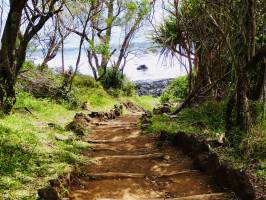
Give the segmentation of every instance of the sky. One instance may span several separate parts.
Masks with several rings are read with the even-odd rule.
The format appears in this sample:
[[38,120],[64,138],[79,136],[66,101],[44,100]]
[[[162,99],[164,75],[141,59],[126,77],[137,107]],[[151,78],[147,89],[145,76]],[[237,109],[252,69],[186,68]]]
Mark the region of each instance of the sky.
[[[159,48],[157,53],[148,51],[148,47],[155,46],[151,40],[151,36],[153,32],[153,28],[150,22],[145,21],[143,25],[135,36],[132,42],[133,46],[142,49],[142,51],[139,51],[137,56],[130,56],[127,63],[125,71],[126,75],[132,80],[154,80],[177,77],[185,74],[185,71],[181,63],[177,59],[167,58],[162,57],[159,53],[160,49]],[[65,42],[65,62],[67,66],[75,66],[75,64],[78,52],[78,47],[80,38],[73,33]],[[162,21],[165,16],[165,14],[162,9],[158,0],[153,14],[153,19],[152,23],[157,25]],[[87,57],[83,52],[81,59],[79,70],[82,73],[91,75],[91,71],[88,65]],[[120,42],[121,44],[121,38],[122,32],[120,28],[116,28],[112,31],[115,33],[113,38],[111,42],[112,46],[116,46]],[[61,66],[61,57],[60,52],[53,61],[48,63],[52,68],[56,68]],[[41,62],[41,56],[40,52],[36,52],[31,59],[37,64]],[[143,64],[147,65],[149,69],[146,71],[139,71],[135,68]],[[4,11],[4,18],[8,10],[5,6]],[[184,64],[186,61],[184,58],[180,58]],[[5,5],[7,5],[8,0],[0,0],[5,2]]]

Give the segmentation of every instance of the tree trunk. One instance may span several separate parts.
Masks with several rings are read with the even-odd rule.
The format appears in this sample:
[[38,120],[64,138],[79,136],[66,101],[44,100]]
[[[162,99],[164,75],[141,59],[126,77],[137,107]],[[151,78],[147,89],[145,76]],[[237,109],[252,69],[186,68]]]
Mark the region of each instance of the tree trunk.
[[236,105],[237,113],[237,124],[240,129],[245,131],[246,133],[249,129],[249,108],[247,96],[247,85],[248,81],[247,76],[247,72],[245,69],[245,64],[243,64],[242,62],[238,64],[237,71],[238,78],[237,83],[236,93],[237,95]]
[[16,52],[15,54],[17,37],[19,31],[23,8],[25,7],[27,0],[14,0],[10,2],[10,9],[7,18],[1,41],[0,60],[0,110],[6,114],[10,113],[13,106],[15,104],[16,98],[14,86],[16,81],[17,68],[16,61]]
[[[110,49],[110,44],[112,32],[113,21],[114,15],[114,0],[109,1],[111,2],[107,2],[107,14],[108,18],[106,25],[107,28],[106,33],[104,37],[104,41],[103,41]],[[110,59],[110,55],[108,55],[102,54],[102,60],[98,70],[98,73],[101,69],[105,70],[107,67],[108,63]]]
[[63,75],[65,73],[65,69],[64,56],[64,39],[62,39],[62,43],[61,46],[62,44],[61,51],[61,57],[62,65],[62,69],[61,70]]

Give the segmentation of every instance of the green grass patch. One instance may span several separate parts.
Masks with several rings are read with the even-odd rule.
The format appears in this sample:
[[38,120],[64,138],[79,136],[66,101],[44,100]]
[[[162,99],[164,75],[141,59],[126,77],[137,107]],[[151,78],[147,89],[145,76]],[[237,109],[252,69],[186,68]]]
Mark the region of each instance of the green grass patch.
[[[91,111],[108,111],[115,105],[126,101],[130,101],[145,108],[151,110],[159,100],[151,97],[139,97],[131,94],[132,90],[132,85],[128,84],[122,91],[118,91],[119,95],[112,95],[104,90],[100,83],[97,82],[88,76],[79,75],[74,79],[73,90],[69,97],[61,101],[57,99],[47,97],[45,98],[35,98],[30,94],[21,90],[28,84],[25,80],[19,80],[18,85],[17,101],[13,113],[0,119],[0,199],[20,200],[23,199],[36,199],[36,194],[38,189],[46,185],[51,179],[55,179],[62,174],[87,161],[80,153],[83,150],[88,147],[87,143],[76,140],[69,142],[60,142],[55,139],[55,135],[63,135],[75,138],[74,133],[65,131],[64,128],[73,118],[76,113],[80,111],[78,107],[73,107],[71,103],[76,102],[82,103],[87,102]],[[37,80],[41,73],[42,78],[46,78],[54,84],[55,88],[60,88],[64,80],[62,76],[55,74],[48,70],[39,73],[35,67],[28,64],[25,69],[29,70],[26,75],[29,79]],[[55,127],[49,127],[47,123],[52,123],[56,125]]]
[[159,103],[159,100],[160,99],[148,96],[144,96],[140,97],[135,94],[135,92],[132,92],[132,82],[131,84],[127,82],[125,86],[123,86],[127,89],[121,88],[123,89],[114,89],[104,90],[101,84],[95,81],[92,77],[83,75],[78,75],[75,79],[73,88],[73,92],[80,102],[87,102],[91,109],[101,111],[109,111],[115,105],[123,102],[130,101],[137,105],[143,107],[144,109],[151,110]]
[[[207,102],[196,107],[184,109],[174,118],[164,115],[154,115],[151,120],[153,122],[144,131],[148,133],[160,133],[161,131],[165,131],[171,134],[177,134],[180,132],[184,132],[188,134],[196,134],[207,139],[217,139],[220,135],[225,133],[225,116],[226,102],[216,102]],[[230,163],[236,168],[244,169],[246,168],[251,169],[260,180],[265,181],[266,179],[266,145],[265,122],[262,117],[258,117],[259,121],[254,126],[248,134],[244,134],[238,130],[233,130],[225,139],[225,145],[221,148],[215,148],[212,150],[216,151],[224,162]]]
[[124,99],[122,97],[122,101],[124,100],[124,101],[128,100],[131,101],[137,105],[141,106],[142,107],[146,110],[149,110],[150,111],[159,104],[159,98],[157,98],[150,96],[137,96],[135,95],[131,97],[127,97]]
[[163,93],[160,98],[160,100],[162,103],[173,102],[179,101],[185,98],[187,94],[188,90],[188,80],[187,76],[182,76],[173,80],[169,86],[166,89]]
[[[37,189],[47,184],[48,180],[56,178],[60,175],[69,170],[75,165],[86,162],[86,159],[79,155],[82,149],[86,148],[87,144],[75,140],[72,142],[60,142],[55,140],[55,134],[72,135],[72,132],[67,132],[63,129],[67,122],[71,121],[75,113],[75,110],[68,110],[65,105],[61,105],[46,99],[42,100],[38,100],[26,93],[20,92],[18,95],[16,107],[13,114],[5,117],[0,120],[0,199],[35,199]],[[53,123],[63,128],[51,128],[47,123]],[[22,108],[26,107],[33,113],[31,114]]]
[[199,132],[206,135],[210,137],[215,137],[219,134],[224,132],[224,113],[223,109],[225,105],[224,103],[216,103],[208,102],[200,107],[191,109],[185,109],[181,112],[174,118],[170,118],[164,115],[154,115],[152,119],[152,124],[147,131],[151,133],[157,132],[162,130],[166,130],[168,132],[181,132],[179,131],[190,133],[197,133]]

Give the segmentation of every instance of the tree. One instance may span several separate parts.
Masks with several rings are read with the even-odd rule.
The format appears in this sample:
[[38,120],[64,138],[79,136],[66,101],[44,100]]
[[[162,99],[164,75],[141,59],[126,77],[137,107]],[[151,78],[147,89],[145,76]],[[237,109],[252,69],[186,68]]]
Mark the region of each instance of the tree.
[[[47,21],[55,14],[59,13],[61,11],[64,2],[57,0],[42,1],[36,0],[28,1],[30,0],[11,0],[10,3],[10,7],[3,32],[1,40],[0,59],[0,109],[5,113],[10,113],[11,110],[16,101],[15,86],[17,77],[22,67],[25,60],[27,48],[29,43],[32,39],[42,28]],[[23,26],[23,29],[20,27]]]
[[[86,23],[86,18],[79,17],[79,22],[84,32],[76,30],[71,30],[75,33],[86,40],[85,47],[89,65],[92,70],[95,79],[100,80],[104,75],[107,67],[110,66],[117,72],[122,73],[124,69],[131,42],[135,34],[140,27],[142,22],[148,14],[151,8],[153,2],[148,0],[135,1],[131,0],[124,1],[118,0],[107,0],[103,1],[96,1],[97,9],[95,9],[94,16],[88,23]],[[120,36],[114,34],[114,28],[117,32],[121,31],[122,37],[118,46],[112,46],[112,41],[113,39]],[[83,24],[88,24],[85,28]],[[86,13],[90,13],[86,10],[85,8]]]
[[263,60],[266,56],[261,54],[264,52],[265,38],[264,29],[265,31],[265,4],[259,0],[242,0],[238,1],[227,0],[222,2],[217,0],[212,1],[198,0],[185,0],[181,2],[176,0],[172,0],[170,4],[165,8],[170,16],[157,28],[154,40],[167,50],[180,55],[188,57],[188,53],[192,54],[194,63],[193,69],[192,88],[184,102],[175,113],[179,112],[183,108],[190,105],[194,102],[198,103],[210,98],[219,99],[229,99],[226,118],[227,124],[229,130],[233,126],[247,132],[250,126],[249,111],[249,107],[250,101],[257,101],[262,97],[265,80],[265,65]]
[[41,46],[41,50],[43,55],[43,60],[41,64],[40,65],[41,68],[46,67],[48,62],[55,58],[61,47],[62,53],[62,66],[61,71],[63,74],[65,70],[64,67],[64,42],[70,34],[71,32],[65,29],[66,24],[69,24],[66,26],[71,27],[72,25],[71,21],[68,17],[67,19],[68,21],[62,19],[62,16],[59,14],[55,14],[51,19],[49,24],[43,27],[39,34],[35,35],[36,41],[36,45]]

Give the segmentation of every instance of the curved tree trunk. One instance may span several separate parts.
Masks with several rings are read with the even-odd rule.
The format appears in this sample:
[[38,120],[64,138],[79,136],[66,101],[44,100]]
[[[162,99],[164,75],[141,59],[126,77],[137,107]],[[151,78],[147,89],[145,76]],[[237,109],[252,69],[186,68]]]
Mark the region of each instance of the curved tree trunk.
[[17,36],[19,32],[20,25],[22,14],[23,9],[28,1],[26,0],[15,0],[10,2],[10,9],[7,18],[1,41],[0,60],[0,107],[1,111],[7,114],[10,112],[14,104],[15,104],[16,98],[14,86],[16,81],[16,73],[17,69],[16,60],[16,52],[15,54]]

